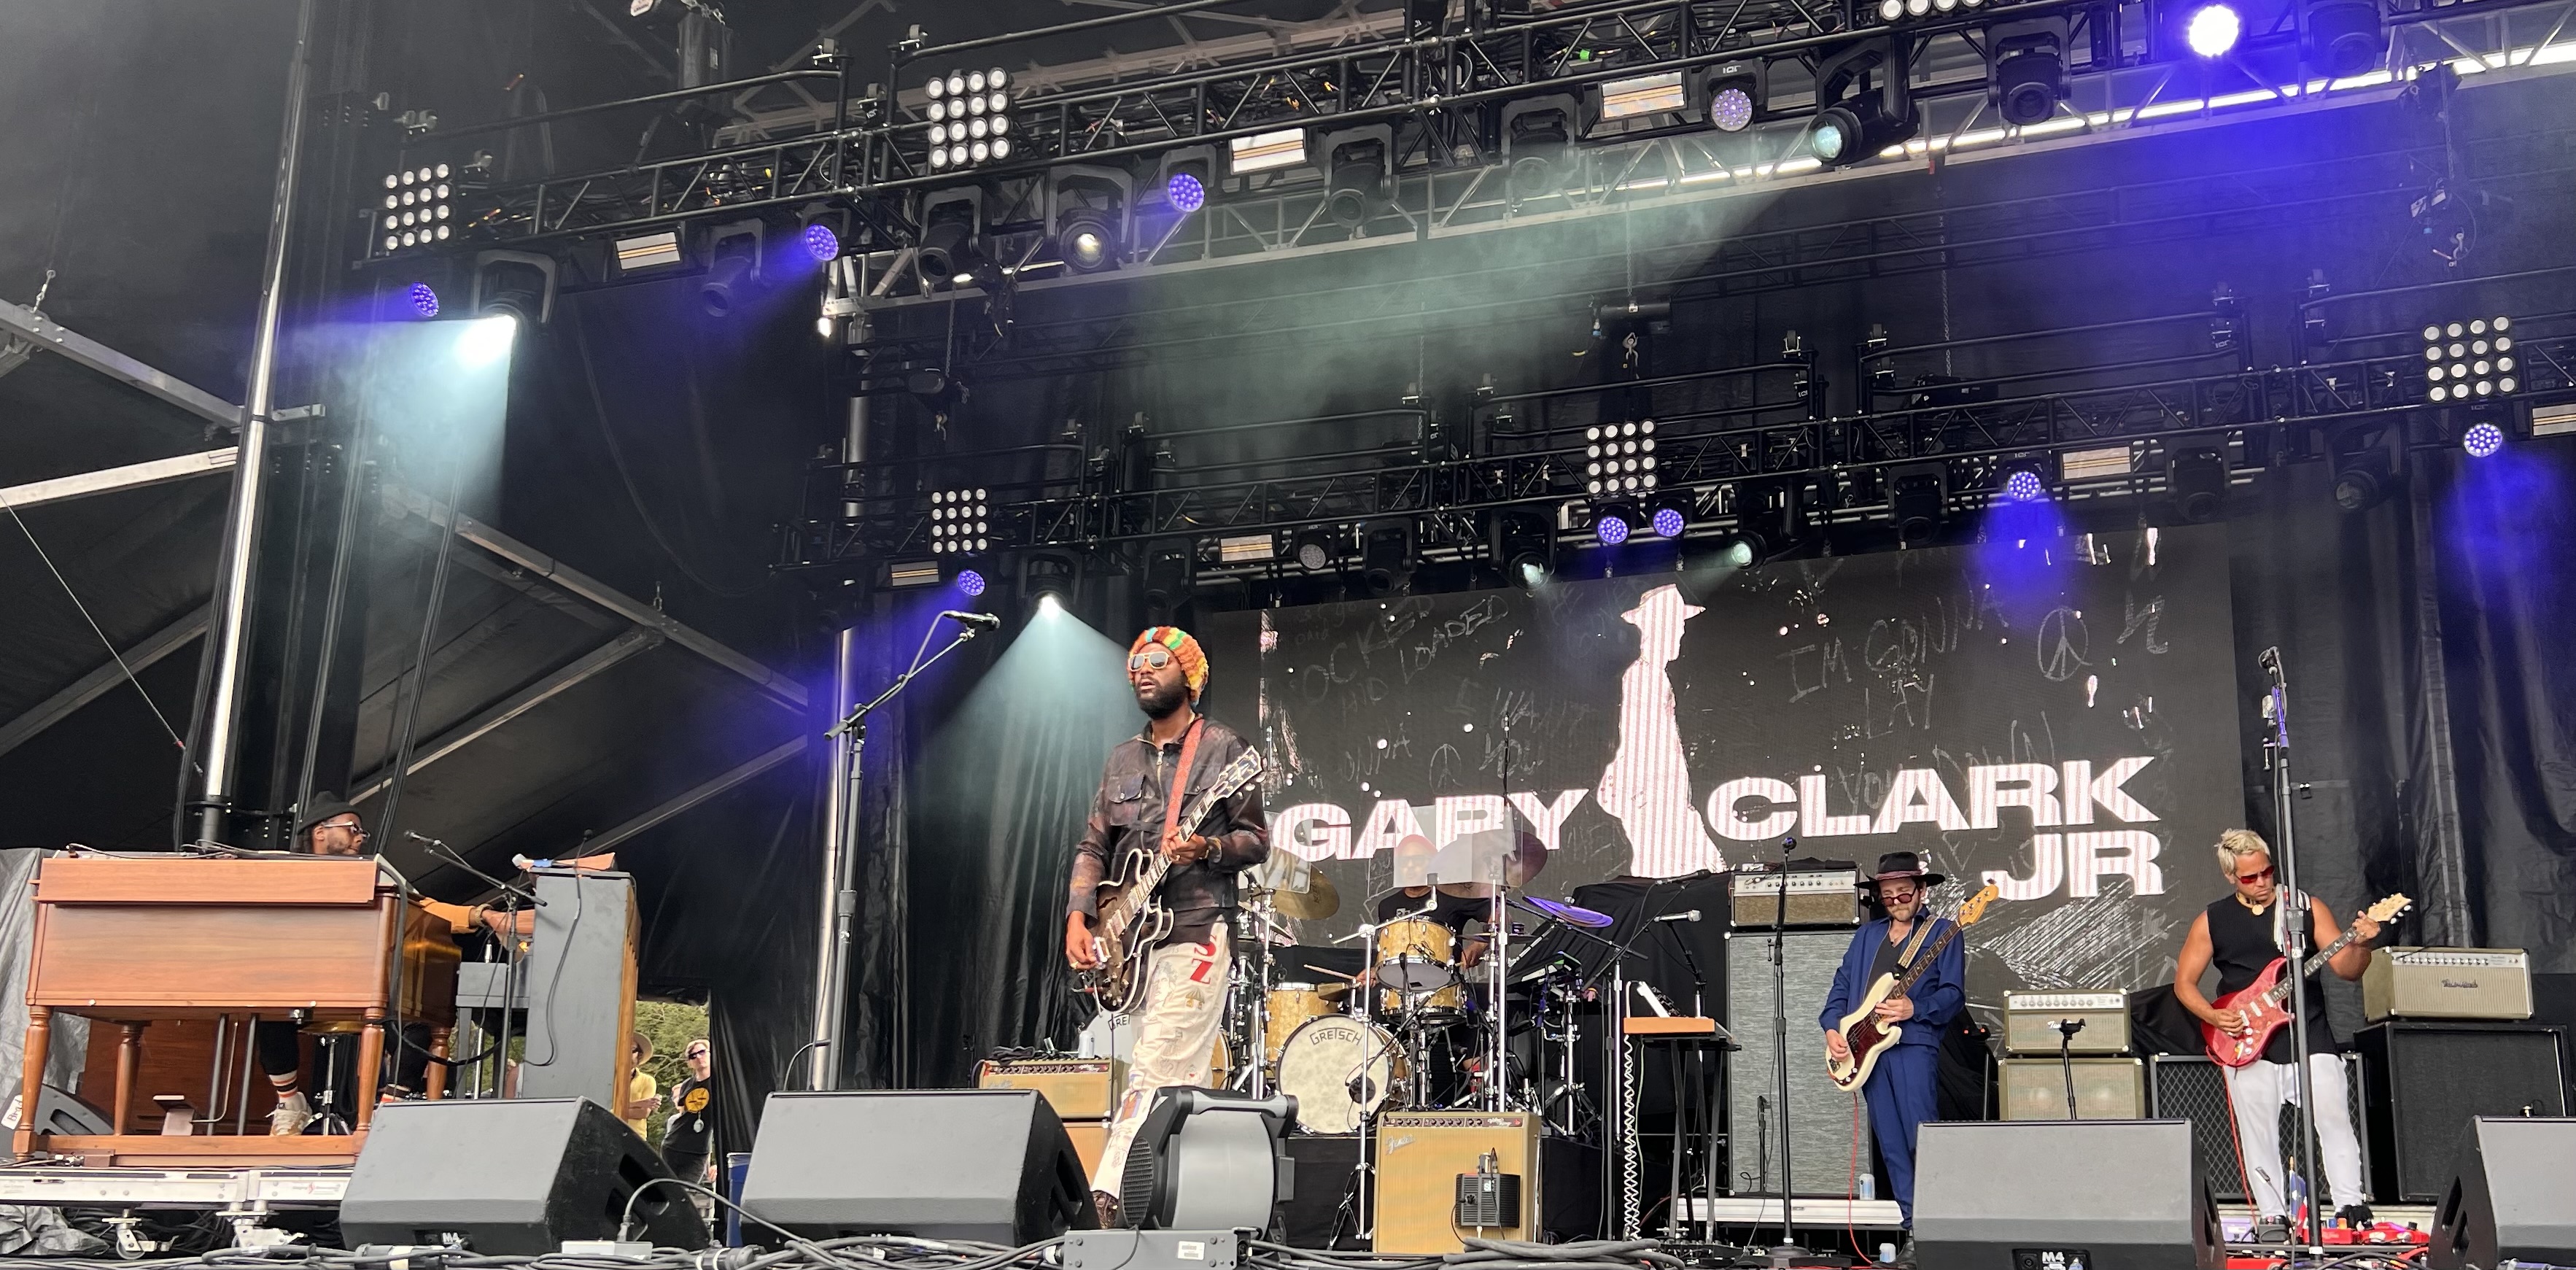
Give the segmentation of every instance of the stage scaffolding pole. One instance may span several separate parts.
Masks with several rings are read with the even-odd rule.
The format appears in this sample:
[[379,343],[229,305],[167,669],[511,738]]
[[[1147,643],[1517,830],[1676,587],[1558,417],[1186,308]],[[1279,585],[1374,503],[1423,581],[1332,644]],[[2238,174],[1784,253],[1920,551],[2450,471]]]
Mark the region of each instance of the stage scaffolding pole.
[[[824,816],[820,912],[814,1013],[816,1032],[809,1042],[810,1089],[838,1089],[846,1016],[845,976],[854,932],[858,794],[861,777],[856,736],[835,737],[830,753]],[[856,628],[845,628],[838,633],[834,654],[832,714],[839,716],[855,706],[857,645]]]
[[210,841],[227,841],[238,745],[253,570],[267,474],[267,457],[289,235],[298,188],[317,0],[302,0],[285,95],[285,110],[244,412],[240,422],[234,478],[221,550],[207,655],[212,669],[194,778],[197,795],[182,812],[183,833],[188,810],[195,812],[195,838]]

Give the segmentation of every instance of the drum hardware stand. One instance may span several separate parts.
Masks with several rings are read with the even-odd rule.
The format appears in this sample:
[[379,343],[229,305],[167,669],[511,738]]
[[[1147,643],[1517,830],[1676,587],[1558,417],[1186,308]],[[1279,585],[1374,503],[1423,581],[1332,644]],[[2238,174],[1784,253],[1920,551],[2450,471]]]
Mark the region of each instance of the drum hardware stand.
[[2278,873],[2277,912],[2281,914],[2282,950],[2291,981],[2290,1001],[2297,1102],[2297,1151],[2308,1170],[2306,1214],[2300,1224],[2302,1240],[2315,1255],[2323,1252],[2324,1199],[2318,1197],[2328,1185],[2317,1162],[2308,1022],[2310,1018],[2305,960],[2308,955],[2308,911],[2292,920],[2286,908],[2293,899],[2305,899],[2298,885],[2293,815],[2296,787],[2290,772],[2287,689],[2278,646],[2265,649],[2257,658],[2270,683],[2261,708],[2266,726],[2263,743],[2264,764],[2271,777],[2275,819],[2273,857]]

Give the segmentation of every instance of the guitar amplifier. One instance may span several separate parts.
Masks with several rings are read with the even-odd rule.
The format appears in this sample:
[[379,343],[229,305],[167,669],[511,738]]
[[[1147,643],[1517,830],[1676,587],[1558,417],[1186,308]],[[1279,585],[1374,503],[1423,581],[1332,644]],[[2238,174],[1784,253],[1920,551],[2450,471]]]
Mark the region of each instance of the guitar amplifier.
[[2054,1056],[2061,1051],[2061,1037],[2052,1025],[2063,1019],[2081,1019],[2085,1025],[2064,1048],[2075,1054],[2122,1054],[2130,1049],[2130,1020],[2125,993],[2118,991],[2088,991],[2080,992],[2007,992],[2005,996],[2003,1042],[2007,1053]]
[[2410,947],[2375,948],[2362,980],[2364,1014],[2373,1024],[2394,1018],[2520,1021],[2531,1017],[2534,1010],[2529,958],[2525,950]]
[[[1372,1250],[1379,1253],[1442,1254],[1465,1251],[1460,1234],[1528,1241],[1538,1240],[1540,1116],[1525,1112],[1435,1111],[1388,1110],[1379,1117],[1377,1127],[1377,1183]],[[1461,1200],[1484,1198],[1462,1189],[1460,1178],[1477,1176],[1488,1152],[1494,1157],[1494,1206],[1500,1210],[1503,1188],[1513,1191],[1505,1226],[1460,1230]]]
[[[2136,1120],[2148,1117],[2144,1060],[2130,1058],[2092,1057],[2072,1059],[2071,1065],[2078,1120]],[[2001,1119],[2009,1121],[2067,1120],[2067,1069],[2058,1058],[2005,1058],[1999,1063]]]
[[1861,924],[1857,869],[1779,872],[1738,871],[1729,878],[1730,924],[1739,930],[1767,929],[1780,919],[1784,877],[1786,889],[1786,915],[1783,924],[1790,927],[1855,926]]
[[978,1066],[977,1087],[981,1089],[1034,1089],[1044,1097],[1060,1121],[1107,1119],[1113,1115],[1117,1099],[1125,1084],[1125,1064],[1113,1058],[1049,1058],[1041,1059],[988,1060]]

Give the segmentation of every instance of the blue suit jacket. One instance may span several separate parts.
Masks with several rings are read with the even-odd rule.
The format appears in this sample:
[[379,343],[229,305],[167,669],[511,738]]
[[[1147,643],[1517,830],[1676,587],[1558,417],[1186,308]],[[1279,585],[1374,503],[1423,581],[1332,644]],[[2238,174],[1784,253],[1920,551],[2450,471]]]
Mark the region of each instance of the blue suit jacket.
[[[1907,994],[1915,1004],[1915,1015],[1900,1026],[1899,1045],[1937,1046],[1947,1024],[1955,1019],[1964,1005],[1964,945],[1955,937],[1940,951]],[[1821,1029],[1832,1030],[1869,989],[1869,971],[1880,947],[1888,940],[1889,922],[1884,917],[1861,926],[1838,969],[1819,1021]],[[1936,917],[1926,938],[1926,948],[1954,924]]]

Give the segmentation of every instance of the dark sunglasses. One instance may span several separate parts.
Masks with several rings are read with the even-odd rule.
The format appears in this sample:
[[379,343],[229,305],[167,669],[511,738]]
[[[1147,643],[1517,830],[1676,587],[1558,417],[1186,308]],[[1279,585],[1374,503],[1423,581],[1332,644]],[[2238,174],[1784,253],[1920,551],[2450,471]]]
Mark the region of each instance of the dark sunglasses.
[[2252,874],[2237,875],[2235,880],[2240,884],[2249,885],[2257,884],[2272,879],[2275,874],[2275,868],[2267,867]]
[[707,1057],[709,1052],[704,1049],[691,1049],[685,1052],[684,1057],[693,1059],[698,1058]]
[[1157,644],[1131,655],[1126,666],[1130,672],[1143,668],[1161,669],[1172,662],[1172,655],[1168,649]]

